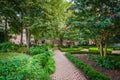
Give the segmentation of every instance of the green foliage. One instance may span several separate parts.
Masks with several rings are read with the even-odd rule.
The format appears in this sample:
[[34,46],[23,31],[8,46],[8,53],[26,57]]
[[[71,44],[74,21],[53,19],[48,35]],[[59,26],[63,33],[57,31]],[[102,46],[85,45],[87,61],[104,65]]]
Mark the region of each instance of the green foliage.
[[65,51],[70,52],[78,52],[82,50],[82,48],[80,47],[75,48],[71,48],[64,46],[60,47],[62,46],[57,47],[60,48],[58,49],[62,51],[63,52],[67,52]]
[[40,65],[42,69],[44,69],[47,73],[51,74],[54,73],[55,69],[54,63],[55,63],[54,59],[51,57],[55,54],[54,53],[50,48],[49,50],[49,47],[45,45],[40,45],[42,46],[31,48],[27,53],[27,54],[34,55],[33,57],[34,61],[35,64],[35,62],[39,64],[37,65]]
[[106,57],[101,57],[97,56],[96,58],[96,56],[92,59],[94,60],[98,63],[96,65],[102,66],[106,68],[107,69],[120,68],[120,56],[118,55],[119,56],[109,55]]
[[120,50],[120,46],[111,46],[113,47],[109,47],[112,48],[114,50]]
[[114,68],[113,64],[110,62],[108,58],[104,57],[96,57],[95,60],[97,63],[96,65],[102,66],[106,68],[106,69],[110,69]]
[[115,56],[117,55],[110,55],[108,56],[107,56],[112,64],[113,64],[114,68],[120,68],[120,55]]
[[111,79],[107,76],[95,70],[91,67],[85,64],[80,60],[72,56],[70,53],[66,53],[66,55],[78,68],[83,70],[85,72],[86,76],[88,76],[90,80],[109,80]]
[[[50,74],[54,73],[55,69],[54,63],[55,63],[54,59],[52,57],[54,54],[55,53],[51,50],[47,48],[49,47],[45,45],[41,45],[43,46],[36,47],[33,49],[37,48],[35,52],[35,49],[32,54],[30,54],[35,56],[30,56],[23,54],[15,54],[11,53],[7,54],[6,52],[6,54],[2,53],[0,55],[0,80],[10,80],[8,79],[15,80],[32,80],[30,79],[37,80],[51,80],[50,75]],[[40,50],[40,51],[37,50],[41,49]]]
[[0,46],[0,52],[13,52],[17,51],[17,50],[19,46],[16,44],[14,44],[10,42],[3,42],[5,43],[1,43]]
[[26,53],[28,51],[27,47],[21,46],[17,49],[17,51],[15,52],[22,53]]
[[[73,12],[73,16],[71,16],[69,24],[70,28],[71,26],[75,28],[73,30],[77,28],[79,30],[77,34],[76,34],[78,38],[82,38],[83,43],[85,39],[86,40],[93,40],[98,46],[102,45],[101,48],[105,47],[109,45],[108,44],[112,42],[115,42],[115,37],[118,37],[115,35],[119,35],[120,33],[119,34],[120,29],[119,27],[120,15],[119,8],[120,10],[119,4],[120,6],[119,0],[111,0],[113,1],[106,0],[102,1],[98,0],[72,0],[70,1],[74,3],[74,5],[72,7]],[[100,51],[101,53],[99,54],[102,54],[102,51]],[[105,51],[104,52],[105,54]]]
[[30,57],[26,55],[22,54],[23,55],[9,57],[4,59],[0,61],[0,79],[3,80],[10,80],[8,79],[13,80],[24,80],[31,79],[44,80],[42,79],[46,80],[50,80],[50,76],[43,70],[42,70],[41,66],[37,65],[39,63],[34,63],[33,65],[33,60],[35,60]]
[[72,51],[69,53],[74,54],[99,54],[99,52],[95,52],[91,51],[93,52],[89,51],[75,51],[77,52]]
[[[89,50],[91,52],[99,52],[99,49],[96,47],[90,47]],[[110,48],[108,48],[107,51],[107,53],[112,53],[112,49]]]
[[89,49],[91,47],[96,47],[94,45],[91,45],[87,46],[82,46],[80,47],[85,48]]
[[31,48],[25,53],[32,55],[40,54],[45,52],[48,51],[48,46],[44,45],[43,45],[40,46]]
[[52,43],[47,43],[46,45],[50,47],[51,48],[55,47],[54,46],[54,44]]
[[44,69],[46,70],[44,71],[46,71],[50,74],[52,74],[55,70],[55,66],[53,65],[55,62],[53,58],[49,55],[45,53],[43,54],[38,54],[32,57],[35,59],[35,62],[38,62],[40,66]]
[[2,59],[11,58],[13,56],[18,56],[22,54],[18,54],[10,52],[8,53],[0,53],[0,62]]

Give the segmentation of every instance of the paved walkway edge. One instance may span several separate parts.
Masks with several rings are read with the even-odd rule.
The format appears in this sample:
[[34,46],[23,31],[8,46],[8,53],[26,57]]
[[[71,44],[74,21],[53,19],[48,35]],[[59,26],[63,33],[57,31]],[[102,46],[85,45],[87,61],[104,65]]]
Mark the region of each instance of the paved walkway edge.
[[58,51],[60,50],[55,50],[55,55],[54,56],[56,69],[55,73],[50,76],[52,76],[52,80],[88,80],[86,78],[80,70],[75,67],[73,63],[69,61],[65,55],[65,53],[63,52]]

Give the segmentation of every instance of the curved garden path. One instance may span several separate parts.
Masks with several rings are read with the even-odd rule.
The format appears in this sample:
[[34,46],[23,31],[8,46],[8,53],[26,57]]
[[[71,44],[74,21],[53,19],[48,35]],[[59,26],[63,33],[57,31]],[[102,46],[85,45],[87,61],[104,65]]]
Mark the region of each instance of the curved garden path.
[[55,53],[54,57],[55,61],[56,70],[54,74],[52,74],[52,80],[88,80],[86,78],[81,71],[76,68],[74,64],[69,61],[66,57],[64,52],[60,52],[59,50],[55,50],[56,55]]

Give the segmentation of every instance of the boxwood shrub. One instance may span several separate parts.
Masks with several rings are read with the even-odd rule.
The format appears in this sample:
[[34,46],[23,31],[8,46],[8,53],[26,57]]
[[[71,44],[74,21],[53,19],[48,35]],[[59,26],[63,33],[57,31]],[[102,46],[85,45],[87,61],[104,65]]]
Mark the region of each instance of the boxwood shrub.
[[120,50],[120,46],[111,46],[113,47],[109,47],[112,48],[114,50]]
[[[90,47],[89,50],[91,52],[99,52],[99,51],[97,47]],[[108,48],[107,51],[108,54],[112,53],[112,49],[110,48]]]
[[82,48],[81,47],[75,48],[63,48],[59,47],[59,50],[63,52],[78,52],[82,50]]
[[111,79],[107,76],[95,70],[91,67],[85,64],[81,61],[78,59],[74,57],[69,53],[66,53],[66,55],[78,68],[83,70],[86,76],[89,76],[87,77],[91,80],[109,80]]

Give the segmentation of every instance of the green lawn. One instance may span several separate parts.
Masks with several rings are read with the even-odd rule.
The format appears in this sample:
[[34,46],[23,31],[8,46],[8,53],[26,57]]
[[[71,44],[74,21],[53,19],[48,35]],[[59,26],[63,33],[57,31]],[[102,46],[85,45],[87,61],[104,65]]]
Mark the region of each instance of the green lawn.
[[16,56],[26,55],[24,54],[20,54],[9,52],[7,53],[0,53],[0,60],[6,59]]
[[[90,46],[89,51],[98,51],[100,50],[96,47],[91,47]],[[112,48],[108,48],[107,51],[110,52],[112,51]]]

